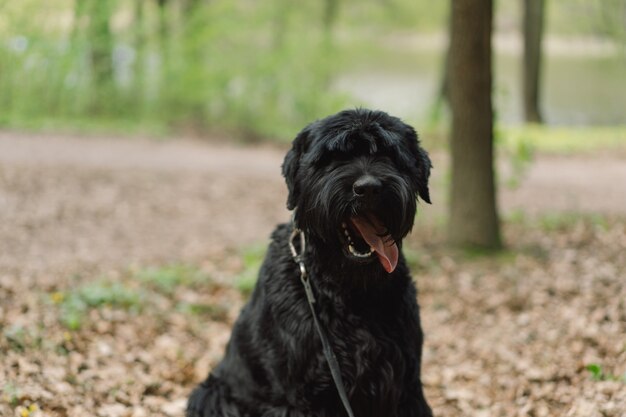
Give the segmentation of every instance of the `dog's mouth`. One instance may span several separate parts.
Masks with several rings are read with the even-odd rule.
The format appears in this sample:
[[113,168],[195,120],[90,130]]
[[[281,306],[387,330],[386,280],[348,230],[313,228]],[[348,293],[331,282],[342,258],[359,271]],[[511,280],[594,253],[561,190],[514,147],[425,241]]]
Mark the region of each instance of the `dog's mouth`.
[[369,213],[362,215],[353,216],[341,224],[347,253],[354,259],[358,261],[362,261],[371,260],[375,254],[384,269],[389,273],[393,272],[397,266],[399,255],[399,250],[393,238],[388,234],[387,229],[378,219],[375,215]]

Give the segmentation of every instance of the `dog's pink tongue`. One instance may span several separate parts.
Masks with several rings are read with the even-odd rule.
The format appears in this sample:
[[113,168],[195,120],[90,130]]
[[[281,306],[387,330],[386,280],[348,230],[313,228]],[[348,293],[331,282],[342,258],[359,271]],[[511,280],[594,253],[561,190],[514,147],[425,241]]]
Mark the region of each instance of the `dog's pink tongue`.
[[376,217],[372,215],[368,215],[368,217],[355,216],[351,218],[352,223],[358,230],[362,237],[375,251],[378,256],[381,263],[385,270],[389,273],[393,272],[397,265],[399,256],[399,251],[397,246],[393,240],[389,235],[380,235],[385,232],[385,228]]

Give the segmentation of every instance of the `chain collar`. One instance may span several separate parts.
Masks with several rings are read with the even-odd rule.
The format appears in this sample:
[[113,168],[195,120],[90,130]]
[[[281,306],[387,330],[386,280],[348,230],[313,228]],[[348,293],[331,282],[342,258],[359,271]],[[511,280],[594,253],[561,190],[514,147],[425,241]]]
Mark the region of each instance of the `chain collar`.
[[[289,245],[293,259],[298,264],[300,271],[300,279],[305,289],[306,295],[309,303],[314,304],[316,301],[308,278],[308,274],[304,262],[304,255],[306,248],[306,238],[304,232],[294,225],[289,241]],[[294,242],[299,238],[300,242],[300,252],[299,254]]]

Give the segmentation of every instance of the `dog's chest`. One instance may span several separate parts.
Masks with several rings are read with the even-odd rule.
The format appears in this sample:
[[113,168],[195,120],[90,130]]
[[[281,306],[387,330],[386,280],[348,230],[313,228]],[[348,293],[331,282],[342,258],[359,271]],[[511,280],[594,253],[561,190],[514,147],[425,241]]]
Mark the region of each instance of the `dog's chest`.
[[[334,314],[342,318],[326,321],[331,344],[338,360],[341,373],[355,411],[359,416],[371,416],[384,415],[397,406],[407,374],[412,368],[411,351],[416,351],[414,331],[402,316],[396,313],[375,311],[360,314],[344,310]],[[317,368],[326,371],[328,367]],[[318,354],[318,360],[323,360]]]

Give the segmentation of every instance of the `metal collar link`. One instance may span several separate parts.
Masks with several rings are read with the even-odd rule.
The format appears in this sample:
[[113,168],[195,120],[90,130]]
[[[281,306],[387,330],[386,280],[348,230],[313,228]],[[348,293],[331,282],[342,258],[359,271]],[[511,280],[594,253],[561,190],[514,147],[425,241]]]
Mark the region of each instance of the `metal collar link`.
[[[299,229],[294,227],[289,242],[289,246],[294,260],[298,265],[300,269],[300,279],[304,287],[308,301],[312,306],[316,301],[308,278],[308,274],[304,263],[304,255],[306,248],[306,241],[305,234]],[[294,243],[299,236],[300,240],[300,252],[299,254]]]
[[[314,304],[316,302],[304,262],[304,255],[306,248],[306,240],[304,232],[294,226],[289,241],[289,245],[294,261],[298,264],[300,271],[300,279],[304,287],[306,295],[316,329],[321,340],[323,351],[331,373],[334,383],[343,405],[349,417],[355,417],[350,405],[342,379],[338,363],[325,331],[320,324]],[[300,252],[296,249],[295,242],[299,236],[300,242]]]

